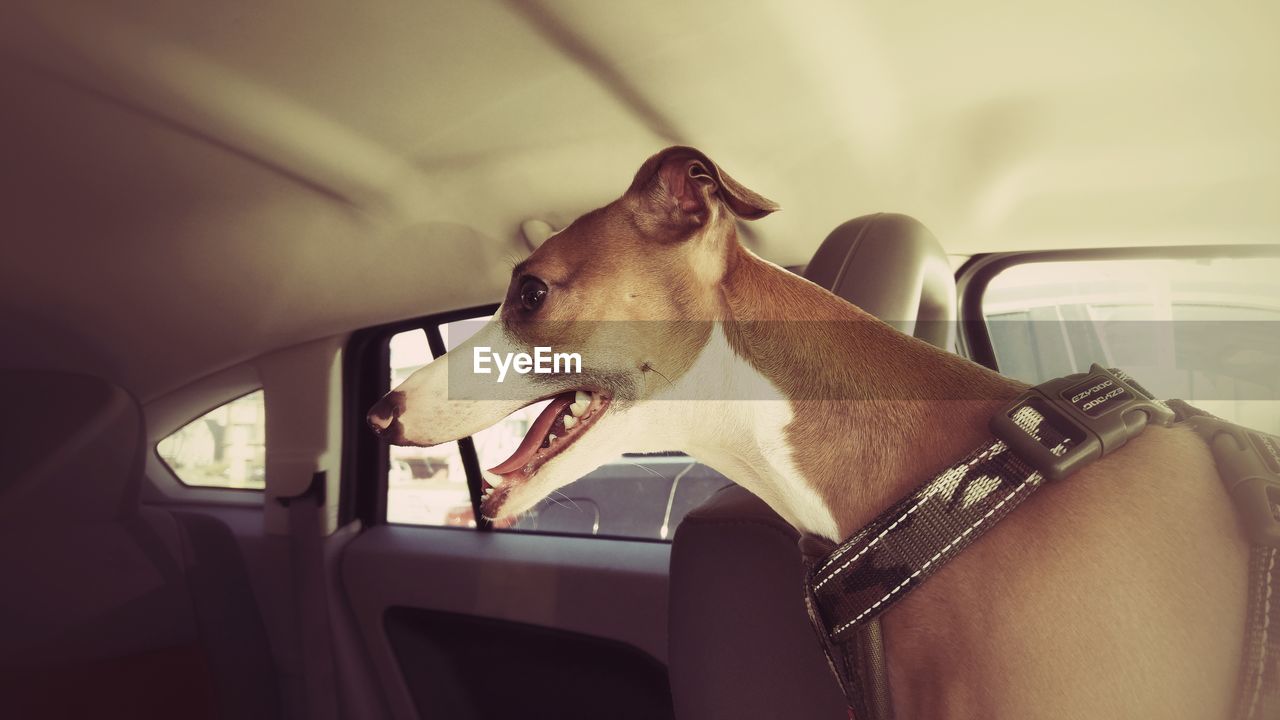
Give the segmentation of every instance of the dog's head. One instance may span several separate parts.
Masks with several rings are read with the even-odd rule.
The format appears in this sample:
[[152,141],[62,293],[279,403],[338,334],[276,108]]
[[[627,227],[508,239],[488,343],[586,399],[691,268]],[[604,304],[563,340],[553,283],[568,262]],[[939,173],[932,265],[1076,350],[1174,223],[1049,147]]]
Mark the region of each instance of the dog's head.
[[[670,449],[643,445],[660,442],[661,434],[630,410],[676,382],[699,354],[719,313],[718,285],[739,252],[735,219],[758,219],[778,209],[775,204],[737,183],[700,152],[688,147],[671,147],[646,160],[621,198],[574,221],[514,268],[505,298],[493,320],[462,345],[409,377],[368,411],[369,425],[391,443],[426,446],[452,441],[493,425],[520,408],[551,398],[511,458],[486,472],[487,490],[482,513],[491,518],[510,516],[531,508],[537,501],[622,452]],[[535,358],[542,347],[550,373],[508,371],[499,385],[496,363],[483,358]],[[476,374],[477,367],[490,368],[490,374]]]

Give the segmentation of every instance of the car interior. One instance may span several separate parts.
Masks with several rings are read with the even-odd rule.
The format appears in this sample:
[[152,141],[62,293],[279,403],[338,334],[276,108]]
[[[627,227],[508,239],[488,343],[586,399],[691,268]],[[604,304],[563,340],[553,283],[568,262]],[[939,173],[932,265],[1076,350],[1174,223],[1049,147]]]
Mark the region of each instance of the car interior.
[[693,145],[785,210],[738,230],[749,249],[920,339],[1031,383],[1108,361],[1143,369],[1152,390],[1280,434],[1280,43],[1280,6],[1262,3],[976,4],[959,7],[865,2],[609,3],[500,0],[454,3],[44,2],[21,0],[0,6],[0,144],[4,228],[0,267],[0,716],[16,718],[765,718],[847,718],[847,709],[805,613],[799,533],[764,503],[710,467],[680,453],[624,454],[507,525],[479,516],[480,468],[528,427],[529,414],[439,448],[390,448],[365,426],[365,410],[403,378],[462,341],[502,300],[512,267],[551,233],[619,195],[644,159],[668,145]]

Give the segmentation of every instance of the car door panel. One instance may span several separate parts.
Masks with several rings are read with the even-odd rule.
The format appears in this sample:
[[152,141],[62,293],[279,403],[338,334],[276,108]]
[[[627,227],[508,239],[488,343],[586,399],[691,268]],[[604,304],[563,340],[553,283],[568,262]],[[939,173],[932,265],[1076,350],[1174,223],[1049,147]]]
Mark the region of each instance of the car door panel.
[[[554,674],[581,674],[582,663],[593,663],[607,678],[595,680],[633,695],[633,702],[660,707],[671,704],[664,676],[660,685],[636,676],[651,677],[652,667],[665,667],[667,619],[666,604],[669,544],[458,529],[386,525],[371,528],[352,541],[343,554],[340,579],[395,718],[445,718],[448,707],[457,707],[458,686],[445,676],[421,671],[444,663],[462,671],[474,664],[473,652],[456,639],[471,631],[485,648],[494,667],[515,671],[509,661],[515,656]],[[529,706],[505,709],[526,716],[556,715],[571,718],[594,700],[584,695],[546,693],[528,700]],[[494,717],[498,705],[471,697],[477,717]],[[432,704],[422,699],[431,697],[454,698],[453,704]],[[503,654],[503,636],[511,658]],[[434,662],[423,659],[436,652]]]

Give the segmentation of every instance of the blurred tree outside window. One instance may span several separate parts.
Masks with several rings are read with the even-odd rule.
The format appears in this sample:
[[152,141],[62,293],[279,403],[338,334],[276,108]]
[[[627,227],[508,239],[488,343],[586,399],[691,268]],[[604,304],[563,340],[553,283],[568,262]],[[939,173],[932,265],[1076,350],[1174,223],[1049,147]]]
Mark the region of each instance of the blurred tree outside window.
[[160,442],[157,447],[158,455],[183,483],[189,486],[260,490],[265,487],[265,408],[263,391],[259,390],[219,406],[186,425]]

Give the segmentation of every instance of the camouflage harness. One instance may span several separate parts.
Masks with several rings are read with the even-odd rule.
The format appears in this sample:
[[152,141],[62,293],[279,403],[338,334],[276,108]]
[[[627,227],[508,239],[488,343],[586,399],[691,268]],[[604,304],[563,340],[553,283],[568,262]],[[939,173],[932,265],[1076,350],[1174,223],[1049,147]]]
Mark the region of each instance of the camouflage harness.
[[1020,504],[1046,481],[1057,481],[1120,447],[1150,424],[1168,426],[1184,420],[1206,439],[1252,546],[1249,564],[1250,584],[1245,646],[1234,720],[1280,719],[1280,588],[1275,588],[1277,556],[1280,551],[1280,439],[1226,423],[1178,401],[1160,402],[1124,372],[1093,366],[1089,372],[1049,381],[1026,392],[990,421],[992,440],[933,477],[838,546],[807,535],[801,542],[809,567],[806,585],[806,603],[811,621],[848,704],[851,719],[890,720],[893,716],[879,616]]

